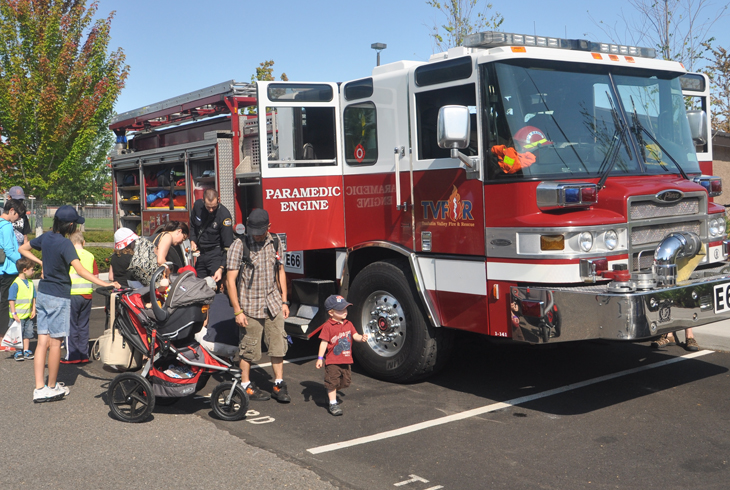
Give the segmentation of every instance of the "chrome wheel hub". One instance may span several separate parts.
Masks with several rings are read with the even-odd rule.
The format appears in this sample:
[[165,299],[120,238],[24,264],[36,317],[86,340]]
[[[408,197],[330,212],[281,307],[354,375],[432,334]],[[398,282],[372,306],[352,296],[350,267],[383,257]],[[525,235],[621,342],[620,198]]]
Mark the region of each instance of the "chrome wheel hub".
[[377,354],[384,357],[390,357],[396,355],[402,348],[406,335],[406,326],[405,315],[400,302],[390,294],[384,291],[376,291],[367,298],[363,306],[361,323],[364,331],[369,336],[368,343]]

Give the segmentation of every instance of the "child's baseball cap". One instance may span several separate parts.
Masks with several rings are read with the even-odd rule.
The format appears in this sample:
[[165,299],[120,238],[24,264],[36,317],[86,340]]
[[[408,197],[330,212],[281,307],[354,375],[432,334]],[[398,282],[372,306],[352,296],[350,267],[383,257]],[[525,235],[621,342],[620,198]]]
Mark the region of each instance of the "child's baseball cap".
[[324,305],[326,310],[344,311],[347,307],[352,305],[351,303],[347,302],[345,298],[339,295],[330,295],[325,301]]

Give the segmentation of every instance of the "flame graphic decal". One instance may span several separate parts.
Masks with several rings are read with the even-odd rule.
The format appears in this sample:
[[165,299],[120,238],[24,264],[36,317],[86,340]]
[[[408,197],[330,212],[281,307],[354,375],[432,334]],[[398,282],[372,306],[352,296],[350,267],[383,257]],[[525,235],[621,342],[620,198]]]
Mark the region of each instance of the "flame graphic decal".
[[447,213],[450,220],[454,222],[458,220],[462,216],[463,212],[463,204],[460,195],[457,190],[456,186],[453,186],[453,190],[447,202]]

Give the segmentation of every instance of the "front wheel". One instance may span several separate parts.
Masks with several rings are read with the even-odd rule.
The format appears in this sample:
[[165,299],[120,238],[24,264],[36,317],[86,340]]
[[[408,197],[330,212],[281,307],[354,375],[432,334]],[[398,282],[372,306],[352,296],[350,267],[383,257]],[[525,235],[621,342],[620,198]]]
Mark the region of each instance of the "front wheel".
[[135,373],[122,373],[114,378],[111,382],[108,391],[108,398],[111,411],[114,417],[123,422],[136,423],[142,422],[148,418],[153,410],[155,405],[155,396],[152,390],[152,386],[147,379]]
[[451,350],[452,332],[442,328],[434,328],[427,323],[419,305],[418,293],[410,279],[411,271],[406,265],[398,261],[384,261],[374,263],[364,268],[355,278],[347,298],[353,305],[351,318],[358,332],[368,334],[369,338],[366,343],[355,343],[353,347],[358,363],[373,376],[387,381],[412,382],[437,372],[443,367]]
[[218,384],[211,394],[211,405],[214,413],[219,419],[227,421],[236,421],[244,418],[248,410],[249,398],[240,383],[236,384],[235,391],[231,392],[233,385],[231,381]]

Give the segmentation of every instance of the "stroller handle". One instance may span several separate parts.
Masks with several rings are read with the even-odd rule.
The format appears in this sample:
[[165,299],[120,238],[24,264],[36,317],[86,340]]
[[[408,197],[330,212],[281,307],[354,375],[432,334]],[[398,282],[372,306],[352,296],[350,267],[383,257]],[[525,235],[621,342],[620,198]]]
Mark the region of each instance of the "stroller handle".
[[150,281],[150,300],[153,311],[158,322],[165,322],[169,317],[168,311],[160,307],[157,301],[155,291],[155,286],[160,275],[164,273],[167,267],[163,266],[159,266],[155,272],[154,272]]
[[114,286],[109,286],[105,287],[98,287],[94,289],[94,292],[102,296],[106,297],[110,297],[112,292],[114,288]]

